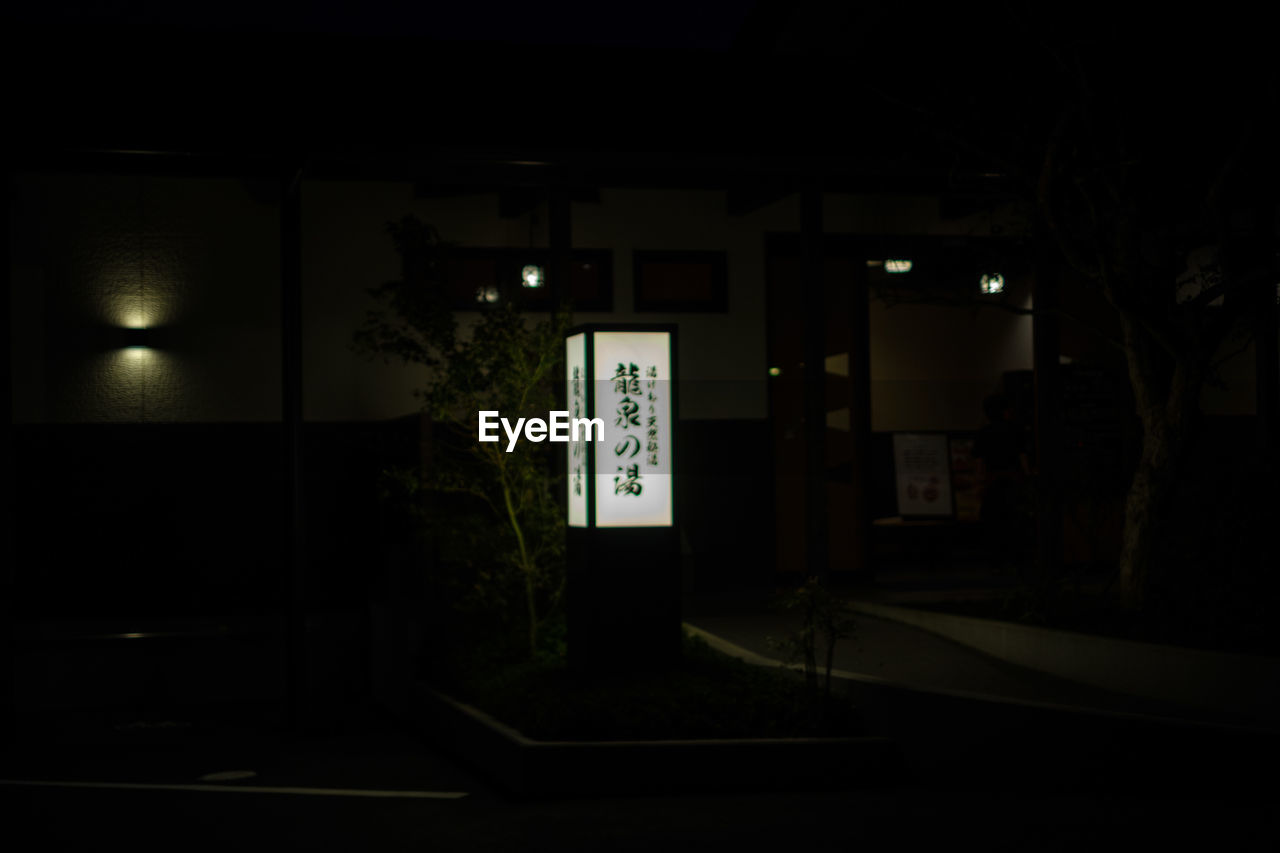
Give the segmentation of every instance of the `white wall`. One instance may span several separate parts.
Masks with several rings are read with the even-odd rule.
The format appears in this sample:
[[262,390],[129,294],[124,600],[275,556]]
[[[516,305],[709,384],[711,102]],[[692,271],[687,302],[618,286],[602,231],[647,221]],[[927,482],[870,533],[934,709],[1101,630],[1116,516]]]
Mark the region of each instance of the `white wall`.
[[[975,430],[983,423],[982,399],[1000,389],[1004,371],[1032,369],[1032,318],[997,309],[918,305],[888,305],[874,300],[869,308],[872,430],[876,431]],[[1011,225],[1012,210],[1008,207],[953,220],[939,217],[937,198],[923,196],[865,195],[831,195],[824,204],[824,224],[827,231],[874,235],[918,235],[984,237]],[[1031,280],[1006,276],[1006,296],[1011,303],[1025,309],[1031,308]],[[973,282],[974,296],[978,297],[978,281]]]
[[[744,217],[729,217],[723,192],[604,189],[599,203],[572,203],[572,241],[575,248],[605,248],[613,250],[614,312],[576,314],[575,322],[671,322],[679,324],[680,410],[682,419],[757,418],[766,417],[765,358],[764,231],[796,229],[795,199],[785,200]],[[311,182],[304,185],[304,304],[305,416],[313,420],[377,419],[397,416],[418,410],[411,391],[424,377],[420,369],[370,362],[350,351],[351,334],[373,302],[364,289],[399,275],[399,261],[384,225],[411,213],[437,228],[442,238],[466,246],[522,246],[547,244],[546,207],[520,217],[500,219],[496,194],[414,199],[411,185],[394,183]],[[632,251],[636,249],[705,249],[726,251],[730,293],[728,313],[633,313]]]
[[[21,421],[97,420],[260,421],[280,418],[278,200],[237,180],[32,175],[18,178],[14,235],[15,416]],[[613,250],[614,312],[578,314],[578,322],[671,322],[680,325],[681,417],[695,419],[767,417],[765,234],[798,231],[798,199],[792,195],[743,217],[729,217],[724,192],[604,188],[598,202],[571,205],[573,246]],[[408,183],[307,181],[302,186],[304,415],[311,421],[386,419],[418,410],[412,390],[423,382],[422,369],[369,361],[351,350],[351,336],[374,303],[365,290],[399,275],[399,262],[385,225],[412,213],[463,246],[546,246],[546,208],[516,218],[500,218],[496,193],[417,199]],[[981,398],[998,387],[1001,372],[1031,366],[1030,319],[997,312],[874,304],[871,315],[873,429],[971,429],[981,421]],[[637,249],[705,249],[726,251],[730,302],[726,313],[634,313],[631,252]],[[934,198],[829,194],[825,200],[825,230],[831,233],[896,234],[985,234],[992,218],[941,221]],[[143,354],[96,348],[80,329],[116,328],[138,319],[170,333],[171,345]],[[1011,292],[1025,293],[1028,282],[1009,281]]]
[[[268,421],[280,418],[279,208],[274,199],[242,181],[116,176],[22,175],[15,177],[12,309],[14,412],[16,422]],[[122,348],[121,329],[148,326],[153,346],[144,350]]]
[[[583,321],[679,323],[680,415],[688,419],[754,419],[767,417],[767,374],[764,233],[771,231],[795,231],[798,227],[798,203],[794,195],[741,217],[728,216],[724,191],[614,190],[603,190],[600,205],[577,205],[574,212],[574,241],[581,246],[614,246],[614,315],[583,315]],[[632,250],[722,250],[726,251],[729,298],[728,313],[636,313],[631,310],[634,300]]]
[[[976,430],[983,422],[982,401],[987,395],[1001,390],[1004,371],[1032,369],[1032,318],[992,309],[905,305],[887,307],[881,302],[871,303],[871,365],[872,429],[878,431],[943,430]],[[1021,297],[1017,302],[1030,308],[1030,289],[1027,281],[1008,281],[1007,291]]]

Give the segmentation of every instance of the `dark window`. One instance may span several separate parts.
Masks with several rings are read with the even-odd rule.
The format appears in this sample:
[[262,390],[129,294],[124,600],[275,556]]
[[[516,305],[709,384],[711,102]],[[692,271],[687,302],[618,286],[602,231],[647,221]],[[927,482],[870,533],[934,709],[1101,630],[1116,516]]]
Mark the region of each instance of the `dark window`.
[[726,257],[723,251],[638,251],[634,251],[634,269],[635,311],[640,312],[726,312],[728,299]]

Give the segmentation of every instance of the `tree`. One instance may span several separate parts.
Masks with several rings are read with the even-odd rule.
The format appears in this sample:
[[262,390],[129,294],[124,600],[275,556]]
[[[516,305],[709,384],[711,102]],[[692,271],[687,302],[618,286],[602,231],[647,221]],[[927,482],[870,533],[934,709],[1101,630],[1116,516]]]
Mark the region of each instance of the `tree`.
[[[464,544],[470,550],[493,545],[496,565],[482,568],[471,581],[472,590],[491,608],[505,608],[511,583],[519,587],[522,610],[503,615],[525,625],[528,655],[538,651],[540,627],[558,610],[565,582],[563,559],[563,516],[554,494],[545,445],[523,445],[508,453],[505,442],[478,442],[478,411],[497,410],[507,419],[545,417],[554,404],[554,380],[559,377],[567,315],[562,313],[542,323],[530,324],[509,301],[476,304],[480,314],[469,335],[462,334],[451,301],[445,271],[448,248],[434,229],[411,216],[387,227],[402,260],[402,277],[369,290],[385,307],[371,313],[354,337],[357,350],[389,360],[396,358],[426,368],[423,387],[416,391],[432,421],[435,451],[421,479],[409,474],[411,490],[473,498],[486,520],[481,536]],[[461,532],[451,525],[436,534],[456,538]]]
[[[1275,107],[1275,76],[1208,49],[1172,68],[1162,55],[1144,53],[1143,46],[1159,42],[1159,32],[1129,25],[1115,14],[1074,10],[1071,19],[1003,21],[1004,29],[966,33],[1001,47],[1001,65],[1017,74],[985,86],[983,70],[957,74],[927,91],[907,85],[874,90],[938,145],[933,153],[949,158],[952,179],[996,187],[1029,226],[1024,234],[1041,261],[1055,259],[1065,284],[1092,287],[1104,297],[1119,333],[1111,338],[1123,353],[1142,434],[1141,453],[1126,497],[1123,546],[1118,568],[1122,598],[1131,609],[1144,608],[1161,569],[1154,551],[1170,511],[1174,489],[1196,436],[1201,393],[1226,358],[1240,351],[1227,345],[1233,337],[1247,339],[1252,315],[1275,310],[1277,193],[1272,140],[1264,131]],[[1199,32],[1197,44],[1213,47],[1211,30]],[[956,55],[957,68],[974,58]],[[953,40],[965,44],[965,33],[954,33]],[[1232,43],[1247,57],[1247,44]],[[1098,334],[1112,335],[1106,322]]]
[[[1044,229],[1071,268],[1102,293],[1118,319],[1130,383],[1142,429],[1142,449],[1126,501],[1124,541],[1118,568],[1122,598],[1133,609],[1144,607],[1160,570],[1155,554],[1173,494],[1196,434],[1202,390],[1217,375],[1229,337],[1250,331],[1246,318],[1275,299],[1274,240],[1275,196],[1253,195],[1249,183],[1268,180],[1261,135],[1252,122],[1217,128],[1213,138],[1193,133],[1191,145],[1161,146],[1159,137],[1174,130],[1134,112],[1121,93],[1107,91],[1095,71],[1106,65],[1075,62],[1073,96],[1064,100],[1045,143],[1035,197]],[[1184,154],[1170,163],[1156,153],[1171,149]]]

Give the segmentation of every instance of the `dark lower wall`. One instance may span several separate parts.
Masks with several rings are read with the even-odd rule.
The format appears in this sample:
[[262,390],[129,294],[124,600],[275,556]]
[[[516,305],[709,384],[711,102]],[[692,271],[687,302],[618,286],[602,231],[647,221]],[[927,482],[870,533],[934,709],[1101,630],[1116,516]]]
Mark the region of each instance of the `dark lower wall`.
[[[220,616],[280,609],[286,595],[288,526],[284,433],[279,424],[70,424],[15,427],[16,493],[15,581],[16,617]],[[377,476],[385,466],[413,460],[420,435],[415,418],[371,424],[307,424],[304,430],[304,498],[308,553],[307,601],[312,608],[359,602],[381,563]]]
[[[166,615],[240,612],[280,607],[285,594],[287,517],[283,430],[276,424],[72,424],[15,427],[16,495],[15,583],[20,618],[26,615],[136,613]],[[309,423],[303,429],[308,606],[326,609],[360,607],[385,570],[389,552],[401,552],[411,536],[403,516],[388,512],[380,497],[383,469],[418,464],[423,433],[417,416],[387,422]],[[772,581],[775,562],[772,436],[767,419],[690,420],[680,421],[677,487],[684,549],[699,588]],[[891,433],[872,435],[872,481],[869,486],[872,517],[895,515]],[[1207,421],[1205,450],[1242,445],[1221,436],[1226,421]]]
[[726,585],[771,582],[775,572],[774,541],[773,436],[768,419],[680,421],[677,448],[677,498],[686,555],[691,559],[696,587],[705,590]]
[[[62,424],[18,426],[15,431],[16,509],[15,577],[18,618],[132,615],[184,617],[279,609],[286,598],[288,515],[283,429],[277,424]],[[380,496],[385,468],[417,465],[423,436],[419,417],[383,422],[305,424],[303,455],[308,607],[323,609],[360,607],[381,578],[389,553],[402,551],[411,537],[402,514],[388,511]],[[764,580],[772,572],[773,502],[768,421],[762,420],[684,421],[680,423],[678,494],[685,553],[695,558],[699,583]]]

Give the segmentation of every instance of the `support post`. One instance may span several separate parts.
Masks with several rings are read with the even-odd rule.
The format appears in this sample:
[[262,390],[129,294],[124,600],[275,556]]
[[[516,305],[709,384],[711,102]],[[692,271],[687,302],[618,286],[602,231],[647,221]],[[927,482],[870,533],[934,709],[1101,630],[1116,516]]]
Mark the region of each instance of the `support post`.
[[562,302],[571,296],[569,278],[571,274],[572,250],[572,226],[571,207],[568,190],[562,183],[558,182],[550,187],[548,195],[549,219],[549,243],[551,266],[548,285],[550,292],[552,311],[558,310]]
[[824,310],[823,215],[823,195],[820,188],[809,185],[801,191],[801,226],[804,304],[804,429],[806,453],[805,524],[805,563],[807,575],[825,580],[829,572],[826,459],[825,348],[826,317]]
[[280,220],[281,268],[282,417],[285,487],[285,557],[284,598],[286,609],[285,644],[286,685],[286,717],[289,728],[300,729],[306,724],[307,675],[305,536],[303,506],[301,313],[301,166],[289,169],[283,177]]
[[870,560],[871,515],[869,490],[872,474],[871,438],[870,301],[867,267],[861,255],[855,256],[850,307],[851,344],[850,357],[851,407],[853,514],[851,521],[856,527],[853,543],[853,568],[855,576],[862,580],[870,580],[872,571]]
[[[15,656],[16,633],[13,623],[17,613],[14,597],[17,587],[16,511],[17,507],[15,457],[16,434],[13,421],[12,346],[5,346],[0,357],[0,392],[3,396],[4,440],[0,468],[3,531],[0,535],[0,624],[0,676],[3,680],[0,696],[0,728],[4,733],[0,741],[6,743],[16,735]],[[12,327],[13,263],[11,222],[15,195],[15,175],[6,170],[1,225],[3,229],[3,295],[0,299],[0,322],[6,332],[6,341]]]
[[1033,295],[1033,358],[1035,393],[1035,446],[1036,470],[1035,487],[1037,531],[1033,586],[1043,589],[1058,576],[1062,557],[1062,526],[1061,477],[1063,454],[1063,438],[1061,420],[1060,324],[1058,314],[1058,270],[1049,258],[1039,257],[1036,264]]
[[1272,451],[1278,447],[1280,428],[1280,336],[1277,331],[1280,320],[1280,260],[1280,213],[1272,212],[1270,217],[1264,212],[1258,217],[1268,236],[1262,240],[1263,263],[1270,273],[1259,291],[1254,319],[1256,410],[1259,446],[1265,450]]

